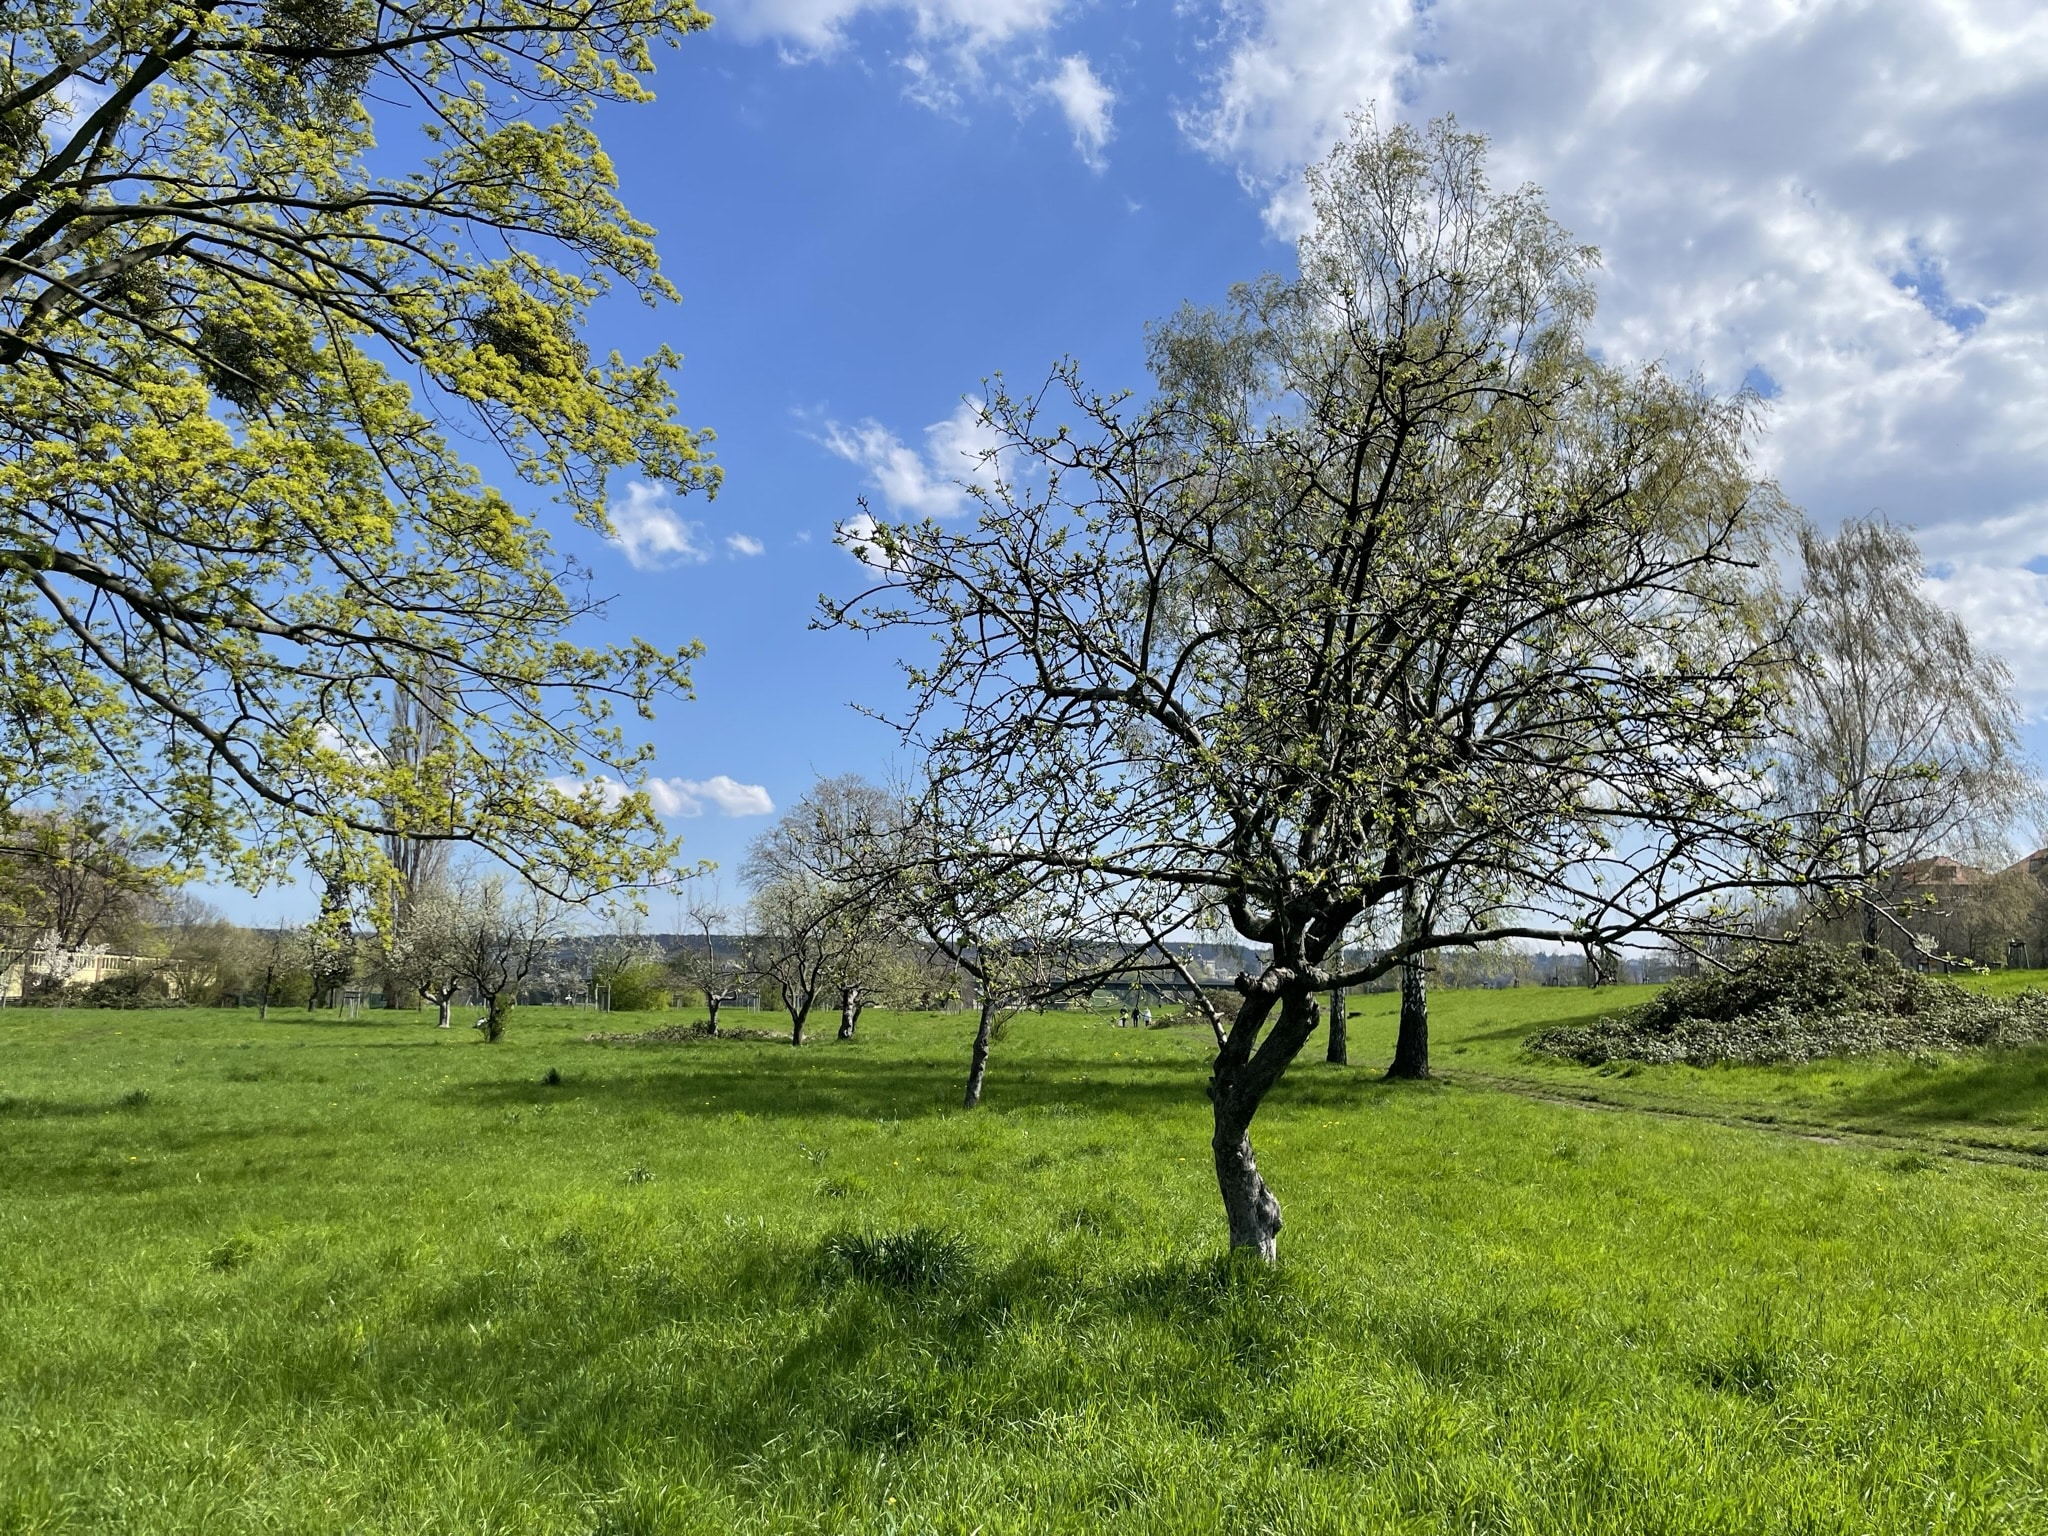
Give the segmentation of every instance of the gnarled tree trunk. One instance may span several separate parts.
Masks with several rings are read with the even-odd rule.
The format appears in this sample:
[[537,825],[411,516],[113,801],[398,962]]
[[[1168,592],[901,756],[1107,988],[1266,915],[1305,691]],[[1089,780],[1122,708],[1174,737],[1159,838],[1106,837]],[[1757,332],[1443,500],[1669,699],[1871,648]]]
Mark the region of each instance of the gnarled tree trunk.
[[978,1106],[981,1098],[995,1019],[996,1006],[993,998],[984,988],[964,1098],[964,1107],[970,1109]]
[[839,1041],[850,1041],[855,1039],[858,1019],[864,1005],[860,988],[856,986],[841,988]]
[[1333,991],[1330,998],[1326,1060],[1329,1064],[1348,1065],[1348,1006],[1344,990],[1340,988]]
[[722,1000],[714,990],[706,989],[705,994],[708,1017],[708,1034],[714,1038],[719,1034],[718,1017]]
[[[1225,1209],[1232,1249],[1249,1249],[1269,1263],[1277,1260],[1277,1240],[1282,1224],[1281,1207],[1259,1173],[1249,1137],[1249,1127],[1261,1101],[1310,1037],[1319,1020],[1315,997],[1300,987],[1284,992],[1279,998],[1248,996],[1218,1058],[1209,1087],[1214,1119],[1212,1146],[1216,1176]],[[1281,1017],[1256,1051],[1251,1047],[1260,1025],[1277,1002]]]
[[493,992],[485,997],[486,1015],[482,1023],[482,1033],[486,1043],[497,1043],[504,1034],[508,1009],[500,1005],[501,994]]
[[1253,1249],[1268,1263],[1277,1260],[1277,1239],[1283,1223],[1280,1205],[1260,1176],[1248,1135],[1248,1124],[1218,1112],[1212,1142],[1217,1179],[1223,1199],[1232,1249]]

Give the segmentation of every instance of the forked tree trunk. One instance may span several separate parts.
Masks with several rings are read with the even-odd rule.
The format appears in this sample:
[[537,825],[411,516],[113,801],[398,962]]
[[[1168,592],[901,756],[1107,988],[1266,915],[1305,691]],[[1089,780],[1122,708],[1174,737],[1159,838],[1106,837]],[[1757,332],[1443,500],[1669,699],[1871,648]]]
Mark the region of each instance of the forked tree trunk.
[[485,998],[486,1016],[482,1026],[485,1043],[497,1043],[505,1032],[506,1012],[500,1005],[500,993],[491,993]]
[[721,1004],[721,998],[708,988],[705,993],[708,1016],[708,1034],[714,1038],[719,1034],[718,1018]]
[[804,994],[799,1000],[791,1001],[786,990],[785,995],[792,1026],[791,1041],[792,1047],[801,1048],[805,1042],[805,1025],[810,1004],[809,994]]
[[[1265,1095],[1310,1038],[1319,1020],[1315,999],[1305,991],[1287,994],[1277,1004],[1281,1015],[1255,1053],[1251,1048],[1258,1018],[1247,1020],[1242,1013],[1218,1058],[1209,1087],[1214,1119],[1212,1146],[1216,1176],[1225,1209],[1231,1248],[1253,1251],[1269,1263],[1277,1260],[1277,1240],[1282,1224],[1281,1207],[1259,1173],[1249,1137],[1250,1123]],[[1268,999],[1246,998],[1244,1008],[1259,1008],[1261,1014],[1277,1005]]]
[[858,1019],[862,1009],[861,990],[857,987],[842,988],[838,1037],[841,1042],[855,1039]]
[[447,993],[434,997],[437,1009],[437,1028],[445,1030],[451,1028],[452,1000],[453,993]]
[[984,989],[964,1097],[964,1107],[970,1109],[977,1107],[981,1099],[996,1012],[995,1001]]
[[1326,1060],[1329,1064],[1348,1065],[1348,1007],[1344,989],[1334,989],[1330,997]]

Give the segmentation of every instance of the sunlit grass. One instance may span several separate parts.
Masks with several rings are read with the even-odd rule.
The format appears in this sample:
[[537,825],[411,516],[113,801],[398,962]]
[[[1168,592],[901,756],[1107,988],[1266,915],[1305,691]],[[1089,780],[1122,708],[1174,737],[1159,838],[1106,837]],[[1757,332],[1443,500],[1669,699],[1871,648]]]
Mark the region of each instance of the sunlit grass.
[[[1940,1147],[2048,1159],[2048,1044],[1983,1052],[1856,1057],[1780,1066],[1688,1066],[1615,1062],[1593,1068],[1523,1052],[1520,1041],[1539,1025],[1546,1006],[1559,1022],[1589,1021],[1649,995],[1648,988],[1532,989],[1444,994],[1433,1009],[1437,1065],[1453,1078],[1616,1103],[1781,1124],[1810,1130],[1926,1140]],[[1960,980],[2000,996],[2048,983],[2048,972],[2016,971]],[[1390,1032],[1397,1000],[1379,995],[1353,1000],[1353,1010]]]
[[[499,1047],[401,1015],[256,1023],[251,1014],[0,1013],[0,1532],[1434,1531],[2001,1532],[2048,1527],[2048,1283],[2040,1272],[2048,1183],[2022,1170],[1541,1101],[1527,1092],[1643,1092],[1718,1114],[1737,1104],[1908,1095],[1875,1117],[1953,1128],[1916,1107],[1919,1075],[2006,1069],[1888,1062],[1732,1073],[1660,1068],[1624,1081],[1521,1056],[1521,1033],[1627,1000],[1617,993],[1533,989],[1438,997],[1438,1085],[1383,1086],[1391,999],[1355,998],[1354,1069],[1303,1060],[1278,1090],[1254,1133],[1288,1219],[1277,1273],[1228,1263],[1207,1155],[1204,1038],[1063,1015],[1019,1020],[998,1048],[983,1109],[959,1112],[967,1020],[869,1014],[857,1045],[707,1042],[651,1048],[584,1045],[591,1015],[520,1013]],[[2044,1115],[2048,1065],[1989,1112]]]

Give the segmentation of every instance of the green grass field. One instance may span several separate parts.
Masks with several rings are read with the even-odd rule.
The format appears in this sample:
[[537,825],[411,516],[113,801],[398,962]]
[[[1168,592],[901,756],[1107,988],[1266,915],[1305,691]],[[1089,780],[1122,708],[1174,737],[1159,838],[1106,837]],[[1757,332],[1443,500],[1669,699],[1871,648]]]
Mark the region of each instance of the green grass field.
[[2048,1180],[2028,1166],[2048,1143],[2048,1052],[1947,1063],[1885,1061],[1791,1069],[1595,1071],[1529,1059],[1517,1044],[1534,1027],[1615,1007],[1627,994],[1534,990],[1437,998],[1437,1085],[1383,1086],[1392,999],[1355,1000],[1354,1069],[1300,1062],[1253,1133],[1288,1220],[1277,1270],[1228,1262],[1206,1148],[1205,1039],[1191,1030],[1121,1031],[1080,1015],[1018,1019],[997,1049],[982,1110],[956,1109],[970,1020],[871,1014],[859,1043],[591,1046],[591,1016],[522,1011],[499,1047],[398,1014],[348,1021],[226,1013],[0,1012],[0,1532],[388,1533],[923,1532],[2010,1532],[2048,1529]]

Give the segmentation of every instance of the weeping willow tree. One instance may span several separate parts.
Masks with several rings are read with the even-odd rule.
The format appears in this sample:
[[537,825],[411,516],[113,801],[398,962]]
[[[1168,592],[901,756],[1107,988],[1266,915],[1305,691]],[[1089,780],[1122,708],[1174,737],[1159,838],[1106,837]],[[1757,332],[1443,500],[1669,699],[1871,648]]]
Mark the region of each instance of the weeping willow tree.
[[1791,698],[1780,752],[1791,796],[1808,812],[1833,827],[1865,953],[1873,952],[1887,933],[1906,930],[1898,877],[1917,862],[1944,855],[1965,858],[1996,855],[2014,821],[2039,802],[2036,784],[2018,743],[2019,711],[2007,666],[1976,647],[1963,620],[1925,595],[1921,552],[1910,530],[1873,517],[1848,521],[1831,537],[1810,528],[1801,531],[1803,580],[1790,655]]

